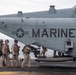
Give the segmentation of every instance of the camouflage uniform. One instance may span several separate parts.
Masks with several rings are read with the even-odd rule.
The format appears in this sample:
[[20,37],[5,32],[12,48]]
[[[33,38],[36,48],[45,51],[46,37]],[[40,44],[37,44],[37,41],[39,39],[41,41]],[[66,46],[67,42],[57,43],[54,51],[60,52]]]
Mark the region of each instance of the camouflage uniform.
[[[0,57],[2,57],[2,51],[3,45],[3,41],[4,40],[0,39]],[[3,62],[1,58],[0,63],[0,67],[3,67],[5,65],[4,60]]]
[[9,44],[8,46],[9,40],[5,40],[5,43],[2,48],[2,54],[3,62],[6,61],[6,65],[9,66],[10,66],[10,62],[9,53],[10,53],[9,48]]
[[28,68],[32,67],[30,65],[30,59],[31,61],[30,54],[31,49],[27,44],[26,47],[25,45],[23,49],[24,55],[24,60],[22,61],[21,68],[24,68],[24,65],[27,60],[28,62]]
[[0,56],[2,56],[2,53],[3,41],[4,40],[0,39]]
[[60,58],[62,53],[60,52],[58,52],[58,57]]
[[42,54],[44,58],[45,56],[45,54],[47,50],[45,47],[42,47],[43,49],[39,56],[42,56]]
[[18,67],[19,57],[18,59],[19,51],[19,45],[18,47],[17,43],[16,43],[12,45],[12,65],[11,63],[12,67],[14,67],[15,59],[16,61],[16,67]]
[[56,57],[56,51],[54,51],[53,56],[54,57]]

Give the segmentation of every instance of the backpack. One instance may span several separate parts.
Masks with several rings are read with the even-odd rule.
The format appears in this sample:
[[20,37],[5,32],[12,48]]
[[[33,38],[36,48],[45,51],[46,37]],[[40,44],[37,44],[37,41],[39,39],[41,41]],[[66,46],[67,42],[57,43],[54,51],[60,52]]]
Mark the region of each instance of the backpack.
[[14,47],[14,51],[15,53],[19,53],[19,46],[15,44],[13,45]]

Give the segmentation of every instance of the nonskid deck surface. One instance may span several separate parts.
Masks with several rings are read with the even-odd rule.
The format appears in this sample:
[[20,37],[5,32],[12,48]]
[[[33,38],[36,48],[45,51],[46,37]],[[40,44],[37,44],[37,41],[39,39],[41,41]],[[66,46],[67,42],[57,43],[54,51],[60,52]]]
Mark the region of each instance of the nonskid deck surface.
[[[61,61],[61,59],[64,60],[65,59],[66,60],[66,59],[72,59],[72,58],[66,58],[66,59],[65,58],[45,58],[45,59],[42,58],[39,58],[38,60],[43,60],[38,62],[34,60],[31,61],[31,68],[30,69],[27,67],[28,64],[27,63],[25,63],[25,68],[21,68],[20,64],[21,64],[21,61],[19,62],[19,67],[16,68],[16,67],[6,67],[6,66],[4,68],[0,68],[0,71],[27,71],[30,70],[30,71],[42,71],[45,70],[46,71],[47,68],[49,72],[50,69],[64,69],[65,70],[65,69],[69,69],[70,70],[70,69],[76,69],[76,62],[74,62],[70,60],[70,61],[65,61],[65,62]],[[50,61],[50,62],[47,62],[47,61]],[[58,61],[56,62],[57,59]],[[44,60],[46,61],[44,62]],[[37,59],[36,59],[37,60]],[[53,61],[52,60],[53,60]],[[55,60],[55,61],[54,61]]]
[[70,71],[68,72],[60,71],[62,72],[57,71],[53,71],[51,70],[50,72],[44,71],[46,72],[42,71],[44,72],[28,72],[30,71],[24,72],[23,71],[21,72],[22,71],[16,72],[0,72],[0,75],[76,75],[76,72],[71,71],[70,73]]
[[63,68],[53,67],[55,68],[51,67],[50,68],[44,67],[33,67],[29,69],[25,66],[25,68],[24,69],[18,68],[7,68],[5,67],[4,69],[0,69],[0,75],[15,75],[13,74],[20,75],[76,75],[76,69],[74,68]]

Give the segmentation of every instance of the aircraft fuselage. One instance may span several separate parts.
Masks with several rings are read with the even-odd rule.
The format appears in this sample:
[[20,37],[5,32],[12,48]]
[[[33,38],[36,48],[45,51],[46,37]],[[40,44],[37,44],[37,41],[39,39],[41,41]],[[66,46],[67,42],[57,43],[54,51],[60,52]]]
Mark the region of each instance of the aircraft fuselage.
[[[76,46],[76,18],[0,18],[0,32],[1,32],[11,37],[20,41],[25,44],[30,44],[35,43],[42,46],[53,49],[54,50],[56,50],[60,52],[68,54],[74,57],[76,57],[76,50],[75,52]],[[68,53],[66,53],[65,48],[65,42],[69,39],[74,42],[74,46],[72,52]]]

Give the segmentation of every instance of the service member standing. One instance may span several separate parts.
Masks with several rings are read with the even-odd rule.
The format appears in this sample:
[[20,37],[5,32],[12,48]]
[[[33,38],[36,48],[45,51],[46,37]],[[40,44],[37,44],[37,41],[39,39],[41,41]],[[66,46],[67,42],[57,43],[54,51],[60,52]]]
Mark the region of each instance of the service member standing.
[[5,66],[3,61],[2,60],[2,51],[3,45],[3,41],[4,40],[0,39],[0,67],[1,67]]
[[10,65],[10,58],[9,56],[10,52],[9,47],[8,43],[9,45],[9,40],[5,40],[5,43],[2,48],[2,54],[3,62],[6,61],[6,66],[9,67]]
[[47,50],[45,47],[42,47],[43,49],[39,56],[40,58],[43,54],[43,57],[45,57],[45,54]]
[[31,49],[29,45],[25,45],[27,46],[24,46],[23,50],[22,50],[24,54],[24,60],[22,61],[21,68],[24,68],[24,65],[27,60],[28,62],[28,68],[32,67],[31,66],[30,64],[31,60],[30,55]]
[[0,39],[0,58],[2,55],[2,53],[3,41],[4,40]]
[[58,57],[60,58],[62,53],[60,52],[58,52]]
[[53,55],[54,58],[57,57],[56,52],[58,52],[54,50]]
[[[20,47],[18,45],[18,40],[14,40],[14,45],[13,43],[11,50],[12,48],[12,62],[11,66],[14,67],[14,66],[16,67],[20,66],[18,65],[19,61],[19,56],[18,58],[19,54],[19,49]],[[16,60],[16,65],[14,65],[15,63]]]

